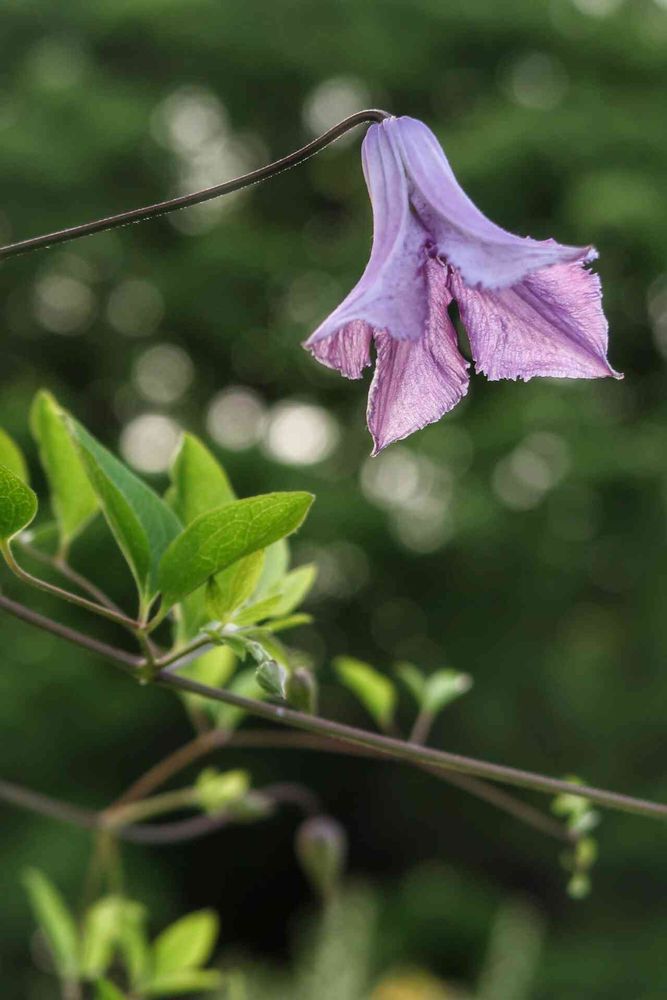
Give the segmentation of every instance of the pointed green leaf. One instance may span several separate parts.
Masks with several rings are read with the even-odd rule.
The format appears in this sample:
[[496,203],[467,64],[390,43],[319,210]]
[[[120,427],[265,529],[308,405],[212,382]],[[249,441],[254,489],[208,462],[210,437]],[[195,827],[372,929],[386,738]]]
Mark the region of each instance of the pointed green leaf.
[[116,987],[114,983],[107,979],[102,979],[97,982],[95,987],[96,991],[95,996],[95,1000],[126,1000],[126,996]]
[[167,997],[171,998],[183,994],[189,994],[194,992],[219,990],[222,986],[224,981],[221,973],[216,970],[180,970],[154,979],[143,988],[143,994],[147,997]]
[[47,941],[58,973],[62,978],[75,978],[78,972],[78,936],[75,922],[60,893],[45,875],[37,869],[28,869],[24,874],[23,879],[35,918]]
[[426,710],[434,715],[440,712],[443,708],[469,691],[472,686],[472,679],[469,675],[450,669],[440,669],[427,677],[423,706]]
[[180,521],[159,496],[117,459],[78,423],[70,418],[67,424],[78,448],[91,484],[97,496],[108,524],[122,551],[135,578],[143,604],[147,606],[158,593],[157,574],[158,564],[169,544],[181,531]]
[[30,524],[34,518],[38,508],[37,496],[31,488],[26,485],[24,481],[4,465],[0,465],[0,542],[7,541]]
[[263,598],[284,576],[288,569],[290,559],[289,546],[285,539],[280,539],[267,548],[263,570],[254,595],[255,601]]
[[409,690],[420,708],[422,708],[426,689],[426,680],[424,674],[415,665],[406,662],[397,664],[396,669],[396,674]]
[[146,921],[146,908],[135,902],[124,900],[118,943],[119,949],[124,961],[130,985],[136,991],[147,975],[149,966],[150,954],[145,925]]
[[66,549],[70,542],[85,526],[98,509],[98,502],[76,447],[73,442],[65,421],[64,413],[52,395],[44,390],[37,393],[31,408],[30,423],[33,436],[38,444],[40,459],[49,484],[52,506],[59,528],[61,549]]
[[381,728],[385,728],[392,723],[396,700],[396,691],[391,681],[384,675],[369,665],[352,657],[340,656],[335,659],[333,665],[343,684],[357,697]]
[[222,623],[226,622],[235,610],[241,606],[250,596],[255,589],[262,570],[264,559],[264,550],[260,550],[235,562],[225,570],[209,580],[207,586],[206,599],[211,618]]
[[268,494],[234,502],[199,516],[169,546],[161,561],[158,578],[165,609],[177,603],[212,577],[238,560],[295,531],[303,521],[314,498],[307,492]]
[[111,962],[116,941],[120,931],[124,912],[124,901],[118,897],[111,896],[98,900],[86,913],[83,925],[81,960],[81,974],[84,978],[93,979],[100,977],[106,972]]
[[242,627],[254,624],[262,621],[278,613],[278,609],[281,601],[280,595],[276,595],[267,597],[240,610],[234,617],[234,622],[237,626]]
[[308,563],[293,570],[283,577],[282,581],[275,585],[275,592],[279,599],[272,614],[276,616],[287,616],[300,605],[314,584],[317,574],[317,566]]
[[27,466],[25,459],[21,451],[14,441],[4,430],[0,429],[0,464],[7,468],[25,483],[29,483],[29,478]]
[[183,524],[187,525],[200,515],[236,499],[234,491],[222,466],[198,438],[191,434],[185,434],[170,472],[172,487],[170,493],[170,503]]
[[207,962],[212,952],[217,938],[219,926],[217,914],[211,910],[202,910],[187,915],[166,928],[157,938],[153,946],[153,979],[159,979],[175,972],[198,968]]

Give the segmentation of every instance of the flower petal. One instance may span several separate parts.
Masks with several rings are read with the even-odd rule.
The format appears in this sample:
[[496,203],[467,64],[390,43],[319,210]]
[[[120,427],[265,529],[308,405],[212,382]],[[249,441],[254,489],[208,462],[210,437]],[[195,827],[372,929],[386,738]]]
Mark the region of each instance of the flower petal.
[[388,445],[439,419],[466,394],[468,385],[467,363],[458,350],[456,333],[446,310],[451,298],[447,285],[447,271],[440,262],[431,259],[426,266],[429,312],[425,335],[418,341],[397,341],[384,331],[375,334],[377,353],[376,369],[368,399],[368,423],[374,442],[374,455]]
[[347,324],[357,320],[367,323],[377,330],[386,330],[397,339],[417,340],[423,333],[426,317],[426,291],[423,270],[425,258],[423,251],[428,235],[410,209],[406,177],[401,160],[380,125],[373,125],[367,130],[362,149],[363,166],[373,210],[373,241],[371,255],[363,276],[345,299],[311,336],[304,346],[312,349],[313,345],[338,331]]
[[472,290],[455,270],[451,272],[450,287],[467,330],[477,372],[482,372],[491,380],[520,378],[526,380],[536,376],[587,378],[611,376],[621,378],[607,362],[607,323],[602,310],[599,278],[579,263],[551,266],[528,276],[516,286],[498,291]]
[[312,336],[305,346],[319,362],[326,366],[338,370],[345,378],[358,379],[362,377],[363,369],[371,364],[370,347],[374,329],[367,323],[356,320],[348,323],[335,333],[314,342]]
[[561,245],[552,240],[540,241],[511,234],[487,219],[462,190],[436,137],[421,121],[408,117],[385,119],[382,126],[403,161],[410,186],[410,198],[424,226],[432,235],[441,256],[457,268],[468,285],[496,289],[514,285],[529,273],[552,264],[592,259],[597,255],[593,247],[575,247]]

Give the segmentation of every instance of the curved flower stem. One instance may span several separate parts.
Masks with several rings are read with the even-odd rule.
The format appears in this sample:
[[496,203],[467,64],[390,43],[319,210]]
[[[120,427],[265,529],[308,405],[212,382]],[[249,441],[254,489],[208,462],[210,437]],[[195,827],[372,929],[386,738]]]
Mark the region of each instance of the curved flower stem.
[[[543,775],[452,753],[414,745],[404,741],[307,714],[285,707],[246,698],[227,690],[212,688],[180,675],[159,671],[154,681],[160,686],[174,690],[186,691],[204,698],[232,705],[252,715],[354,746],[370,749],[389,759],[403,760],[415,766],[425,765],[440,770],[469,774],[492,781],[527,788],[550,795],[567,794],[588,799],[599,806],[667,821],[667,805],[553,778]],[[146,661],[101,643],[33,612],[0,595],[0,606],[27,622],[47,630],[69,641],[103,655],[136,674]]]
[[18,564],[8,543],[1,543],[2,554],[9,569],[22,581],[34,587],[68,602],[83,608],[133,631],[137,628],[138,623],[123,614],[73,593],[32,575]]
[[269,178],[304,161],[324,148],[357,125],[368,122],[380,122],[390,116],[387,112],[369,108],[351,115],[305,146],[276,161],[233,179],[203,190],[66,229],[28,239],[0,248],[0,259],[16,256],[38,249],[71,241],[79,238],[142,221],[205,202],[242,189]]

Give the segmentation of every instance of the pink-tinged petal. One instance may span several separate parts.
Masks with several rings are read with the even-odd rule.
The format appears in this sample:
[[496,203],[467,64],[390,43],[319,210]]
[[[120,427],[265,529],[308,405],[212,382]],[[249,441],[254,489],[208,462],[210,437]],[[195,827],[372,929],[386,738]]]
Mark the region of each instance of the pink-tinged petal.
[[447,271],[441,263],[431,259],[426,266],[429,308],[425,334],[419,341],[397,341],[384,331],[374,334],[377,352],[376,369],[368,399],[368,423],[374,442],[374,455],[388,445],[439,419],[465,395],[468,386],[467,363],[458,351],[456,333],[447,312],[451,297],[447,285]]
[[402,159],[409,182],[411,201],[423,224],[435,240],[439,254],[459,271],[468,285],[496,289],[514,285],[530,273],[552,264],[595,259],[596,253],[592,247],[576,247],[561,245],[552,240],[539,241],[509,233],[486,218],[459,186],[448,161],[434,134],[421,122],[409,117],[387,119],[381,126]]
[[334,334],[351,322],[363,321],[377,330],[386,330],[396,339],[416,340],[422,335],[426,319],[426,293],[423,267],[425,256],[422,250],[429,237],[410,208],[406,177],[400,158],[380,125],[373,125],[367,130],[362,149],[363,166],[373,210],[373,239],[371,255],[365,271],[358,283],[345,299],[311,336],[304,346],[311,349],[317,342]]
[[313,342],[313,337],[305,345],[319,362],[328,367],[337,370],[347,379],[358,379],[362,377],[363,369],[371,363],[370,348],[373,332],[372,326],[362,321],[352,321],[333,334]]
[[468,333],[477,372],[482,372],[491,380],[520,378],[526,380],[536,376],[569,377],[574,378],[621,377],[607,362],[607,323],[602,310],[599,278],[579,263],[552,266],[530,275],[513,287],[496,291],[472,290],[455,270],[450,277],[450,287]]

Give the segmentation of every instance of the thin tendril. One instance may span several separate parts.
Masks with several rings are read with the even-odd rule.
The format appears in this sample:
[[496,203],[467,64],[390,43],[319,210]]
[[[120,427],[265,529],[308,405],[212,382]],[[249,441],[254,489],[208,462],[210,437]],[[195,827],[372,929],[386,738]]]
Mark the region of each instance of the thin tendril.
[[20,241],[0,248],[0,259],[21,255],[31,251],[63,243],[137,222],[143,221],[181,209],[199,204],[242,189],[269,178],[304,161],[324,148],[358,125],[365,123],[379,123],[390,116],[387,112],[375,109],[368,109],[356,113],[339,122],[322,135],[301,148],[276,161],[223,183],[192,193],[66,229]]

